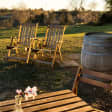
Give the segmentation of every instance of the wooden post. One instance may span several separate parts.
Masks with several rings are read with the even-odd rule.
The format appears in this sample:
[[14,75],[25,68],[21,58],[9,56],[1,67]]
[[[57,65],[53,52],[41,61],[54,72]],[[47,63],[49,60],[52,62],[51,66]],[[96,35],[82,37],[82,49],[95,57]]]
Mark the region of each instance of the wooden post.
[[33,41],[33,39],[30,39],[30,46],[28,52],[28,54],[26,62],[28,65],[30,56],[31,52],[31,49]]
[[52,69],[54,66],[55,60],[56,58],[57,48],[56,46],[56,51],[55,49],[54,54],[52,62]]
[[77,94],[78,92],[78,85],[81,72],[81,66],[79,66],[77,71],[73,85],[72,92],[73,90],[73,93]]

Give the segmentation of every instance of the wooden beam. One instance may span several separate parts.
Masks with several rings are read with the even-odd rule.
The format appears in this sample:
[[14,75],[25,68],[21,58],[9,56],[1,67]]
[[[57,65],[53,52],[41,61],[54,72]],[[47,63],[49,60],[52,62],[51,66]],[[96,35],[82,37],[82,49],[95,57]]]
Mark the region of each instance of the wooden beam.
[[112,81],[112,74],[108,74],[99,72],[92,71],[84,68],[82,69],[82,73],[89,74],[87,75],[92,75],[96,77],[101,78],[103,79]]
[[[61,111],[68,112],[69,110],[73,110],[71,109],[76,110],[73,108],[82,108],[79,106],[86,106],[87,104],[87,103],[83,101],[79,101],[77,99],[73,101],[77,101],[75,102],[77,103],[74,102],[74,103],[62,106],[57,106],[59,107],[49,109],[44,111],[38,111],[41,112],[63,112]],[[82,112],[83,112],[83,111],[82,110]]]
[[86,106],[78,108],[68,111],[66,112],[92,112],[92,110],[95,110],[90,106]]
[[83,77],[80,77],[80,81],[84,82],[85,83],[93,85],[107,89],[112,90],[112,85],[104,83],[100,81],[98,81],[91,79]]
[[50,62],[39,60],[34,60],[34,62],[39,63],[48,64],[52,64],[52,62]]
[[7,56],[7,59],[12,60],[21,60],[26,61],[26,58],[20,57],[13,57],[9,56],[8,58]]

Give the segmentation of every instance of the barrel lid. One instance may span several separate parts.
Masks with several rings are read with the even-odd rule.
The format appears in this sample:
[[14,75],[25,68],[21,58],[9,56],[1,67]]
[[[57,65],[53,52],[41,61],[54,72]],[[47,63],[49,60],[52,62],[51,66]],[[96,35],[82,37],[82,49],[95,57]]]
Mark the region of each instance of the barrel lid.
[[103,39],[112,38],[112,34],[110,33],[98,32],[89,32],[88,34],[87,32],[85,36],[91,38],[98,38]]

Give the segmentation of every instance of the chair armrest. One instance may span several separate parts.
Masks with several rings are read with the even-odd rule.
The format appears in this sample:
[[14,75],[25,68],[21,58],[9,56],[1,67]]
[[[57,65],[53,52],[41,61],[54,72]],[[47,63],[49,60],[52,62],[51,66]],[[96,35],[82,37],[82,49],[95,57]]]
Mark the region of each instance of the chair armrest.
[[63,42],[64,41],[56,41],[57,44],[59,44]]
[[40,39],[33,39],[35,40],[39,40],[40,42]]
[[61,46],[63,42],[64,41],[56,41],[56,47],[61,48]]

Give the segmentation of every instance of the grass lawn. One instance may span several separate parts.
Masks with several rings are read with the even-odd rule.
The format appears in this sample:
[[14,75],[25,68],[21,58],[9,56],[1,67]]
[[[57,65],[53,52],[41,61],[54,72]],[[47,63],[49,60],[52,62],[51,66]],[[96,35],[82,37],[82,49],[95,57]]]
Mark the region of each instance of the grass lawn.
[[[61,68],[57,65],[56,65],[54,70],[52,71],[49,66],[43,65],[36,66],[32,64],[27,64],[12,62],[8,62],[4,61],[4,57],[7,53],[6,46],[9,45],[11,35],[14,36],[16,36],[18,32],[18,29],[16,28],[9,28],[11,29],[5,28],[0,28],[0,100],[8,99],[13,98],[15,94],[15,90],[18,88],[24,89],[25,88],[29,85],[32,86],[37,86],[40,90],[42,92],[54,91],[64,89],[71,89],[75,74],[76,70],[77,69],[73,67],[67,68]],[[74,53],[80,53],[83,39],[84,34],[87,32],[97,32],[95,31],[111,32],[112,30],[112,25],[99,26],[95,26],[79,25],[77,26],[67,26],[67,28],[65,32],[64,41],[62,48],[62,51],[63,55],[66,55]],[[98,106],[96,105],[100,103],[96,103],[98,99],[97,96],[95,99],[93,95],[88,96],[86,92],[85,94],[83,91],[79,93],[82,97],[85,96],[87,97],[83,97],[94,105],[96,106]],[[40,27],[38,31],[38,32],[37,36],[42,38],[44,36],[46,27]],[[104,109],[106,108],[104,107],[98,105],[100,107]],[[109,103],[108,108],[110,108],[110,104]],[[112,97],[112,96],[108,96],[109,98]],[[88,90],[91,91],[91,88]],[[102,102],[106,103],[103,101],[102,101]],[[108,102],[107,100],[106,104]]]

